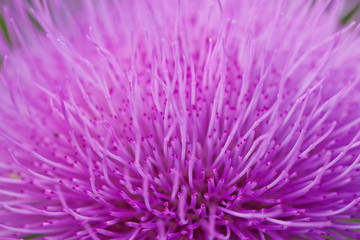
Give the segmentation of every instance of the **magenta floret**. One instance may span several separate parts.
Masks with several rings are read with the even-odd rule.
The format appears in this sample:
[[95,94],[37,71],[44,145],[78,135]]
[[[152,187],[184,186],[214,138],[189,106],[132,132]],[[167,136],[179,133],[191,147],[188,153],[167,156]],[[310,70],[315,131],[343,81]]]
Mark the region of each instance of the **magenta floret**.
[[338,239],[360,239],[360,132],[360,54],[359,27],[354,22],[339,28],[341,4],[336,1],[260,1],[254,0],[230,1],[169,1],[163,0],[145,1],[14,1],[2,3],[2,27],[6,36],[0,39],[1,64],[0,93],[0,237],[8,238],[79,239],[210,239],[247,239],[252,240],[285,239],[323,239],[328,236]]

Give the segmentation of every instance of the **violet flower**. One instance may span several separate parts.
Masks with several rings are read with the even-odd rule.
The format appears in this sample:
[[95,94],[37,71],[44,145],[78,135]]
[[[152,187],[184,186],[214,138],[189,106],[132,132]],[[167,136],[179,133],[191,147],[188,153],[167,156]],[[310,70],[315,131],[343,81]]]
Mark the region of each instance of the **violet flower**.
[[4,34],[0,42],[3,66],[0,81],[0,239],[33,238],[60,240],[81,239],[252,239],[324,239],[326,235],[336,239],[359,239],[360,163],[360,56],[359,27],[351,23],[339,29],[340,6],[331,1],[220,1],[164,1],[18,1],[3,2],[1,24]]

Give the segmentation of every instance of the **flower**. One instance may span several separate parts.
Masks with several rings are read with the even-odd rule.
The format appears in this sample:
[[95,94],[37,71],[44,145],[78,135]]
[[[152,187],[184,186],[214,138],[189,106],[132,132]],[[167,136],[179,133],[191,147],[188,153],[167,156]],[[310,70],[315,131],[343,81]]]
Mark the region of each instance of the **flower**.
[[360,163],[360,118],[359,71],[360,55],[358,33],[360,28],[351,23],[338,30],[340,6],[319,1],[172,1],[157,0],[153,1],[14,1],[4,4],[1,25],[6,37],[1,39],[2,67],[0,94],[0,236],[6,238],[85,239],[323,239],[326,235],[338,239],[352,238],[359,239]]

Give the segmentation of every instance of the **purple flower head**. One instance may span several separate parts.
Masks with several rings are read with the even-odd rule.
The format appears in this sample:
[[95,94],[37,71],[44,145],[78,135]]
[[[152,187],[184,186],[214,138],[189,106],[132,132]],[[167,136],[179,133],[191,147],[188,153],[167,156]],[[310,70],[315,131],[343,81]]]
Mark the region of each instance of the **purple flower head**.
[[83,239],[200,239],[248,239],[252,240],[285,239],[323,239],[326,235],[338,239],[359,239],[360,163],[360,56],[359,27],[351,23],[339,29],[341,7],[337,1],[232,1],[187,1],[21,1],[15,0],[3,4],[0,22],[4,35],[0,41],[1,62],[0,91],[0,238],[33,238],[58,240]]

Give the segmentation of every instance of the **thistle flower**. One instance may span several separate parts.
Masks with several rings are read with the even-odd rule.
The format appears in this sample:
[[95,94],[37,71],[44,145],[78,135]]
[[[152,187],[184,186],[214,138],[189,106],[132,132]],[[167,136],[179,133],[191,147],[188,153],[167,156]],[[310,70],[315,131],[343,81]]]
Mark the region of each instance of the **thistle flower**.
[[3,5],[2,27],[6,37],[1,40],[0,47],[3,56],[0,93],[0,236],[4,238],[87,239],[323,239],[327,236],[337,239],[360,238],[359,230],[360,172],[360,118],[359,71],[360,55],[358,33],[360,28],[351,23],[339,30],[339,15],[341,7],[336,2],[312,1],[157,1],[10,1]]

